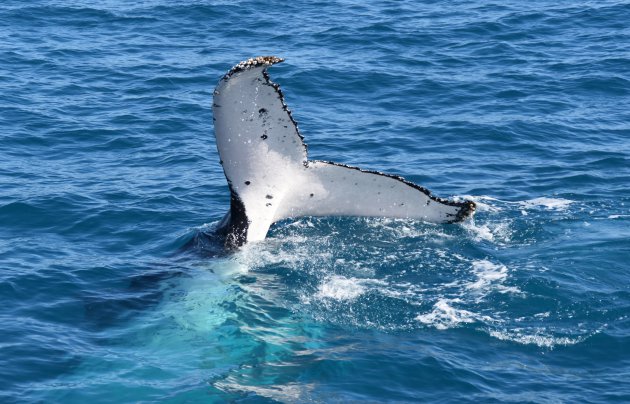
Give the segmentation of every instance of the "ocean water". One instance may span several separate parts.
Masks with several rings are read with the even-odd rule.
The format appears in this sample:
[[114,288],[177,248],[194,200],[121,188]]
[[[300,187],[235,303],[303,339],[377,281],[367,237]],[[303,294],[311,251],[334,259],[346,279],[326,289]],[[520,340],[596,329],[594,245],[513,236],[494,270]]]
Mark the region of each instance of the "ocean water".
[[[6,402],[434,402],[629,402],[630,396],[630,3],[622,1],[454,1],[338,2],[180,1],[6,1],[0,4],[0,402]],[[479,205],[474,221],[453,226],[382,218],[299,218],[274,225],[267,240],[226,253],[212,230],[229,206],[229,194],[214,142],[211,107],[213,86],[232,65],[257,54],[283,56],[287,61],[270,69],[308,143],[310,156],[401,175],[444,197],[471,198]]]

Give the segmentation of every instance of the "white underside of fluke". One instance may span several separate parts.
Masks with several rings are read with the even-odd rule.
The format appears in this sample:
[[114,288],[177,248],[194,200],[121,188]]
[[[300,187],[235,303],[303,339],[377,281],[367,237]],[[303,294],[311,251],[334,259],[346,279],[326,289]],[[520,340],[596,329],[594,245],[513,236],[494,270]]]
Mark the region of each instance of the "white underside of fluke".
[[232,194],[228,243],[235,246],[265,238],[269,228],[274,222],[288,218],[306,216],[377,216],[418,219],[438,223],[459,221],[474,214],[474,202],[453,202],[434,197],[428,190],[397,177],[333,163],[307,160],[307,150],[296,124],[284,102],[280,88],[268,78],[265,68],[283,60],[273,57],[259,57],[238,64],[222,79],[215,90],[213,107],[216,142],[222,163]]

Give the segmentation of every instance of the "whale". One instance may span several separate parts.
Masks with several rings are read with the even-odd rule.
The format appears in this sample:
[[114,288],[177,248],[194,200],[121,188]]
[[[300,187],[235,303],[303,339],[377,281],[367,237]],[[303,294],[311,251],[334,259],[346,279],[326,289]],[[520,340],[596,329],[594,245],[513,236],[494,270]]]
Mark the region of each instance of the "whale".
[[219,157],[230,190],[230,209],[217,225],[217,231],[225,236],[224,246],[230,250],[252,242],[264,240],[272,224],[285,219],[313,216],[343,216],[380,217],[414,219],[434,223],[457,223],[472,217],[476,208],[475,202],[469,200],[457,201],[436,197],[430,191],[399,176],[351,166],[342,163],[308,159],[307,146],[295,120],[286,103],[279,85],[270,80],[268,68],[285,60],[274,56],[259,56],[238,63],[221,78],[213,93],[213,110],[214,131]]

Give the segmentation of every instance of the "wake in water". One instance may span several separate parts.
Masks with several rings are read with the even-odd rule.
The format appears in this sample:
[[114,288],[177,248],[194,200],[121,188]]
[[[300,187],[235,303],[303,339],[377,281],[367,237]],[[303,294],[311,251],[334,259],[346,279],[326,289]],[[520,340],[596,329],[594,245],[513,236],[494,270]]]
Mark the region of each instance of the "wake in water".
[[[562,299],[572,291],[558,291],[556,282],[548,276],[554,264],[543,257],[511,258],[514,253],[551,239],[554,231],[546,229],[548,222],[571,223],[576,212],[584,209],[584,205],[562,198],[542,198],[513,202],[483,196],[471,197],[478,205],[480,214],[476,221],[453,227],[400,219],[368,218],[305,218],[275,226],[266,241],[243,247],[235,253],[213,261],[208,268],[223,281],[231,282],[297,315],[310,317],[318,322],[394,332],[426,328],[442,330],[466,327],[498,339],[550,348],[559,345],[575,344],[600,331],[604,325],[600,322],[583,322],[585,313],[575,313],[571,299]],[[210,226],[197,230],[189,247],[203,256],[216,251],[222,242],[209,232]],[[184,298],[195,300],[195,296],[206,296],[207,292],[189,291]],[[238,302],[216,301],[217,293],[213,293],[215,306],[224,307]],[[209,307],[206,299],[192,306]],[[201,282],[205,290],[208,284]],[[208,324],[200,318],[200,324]]]
[[584,226],[584,211],[593,220],[613,220],[607,212],[597,216],[597,206],[561,198],[542,198],[511,203],[488,197],[473,197],[480,209],[475,222],[457,226],[429,224],[410,220],[373,218],[305,218],[275,225],[266,241],[248,244],[232,253],[224,252],[222,235],[213,233],[214,223],[194,230],[178,240],[184,245],[175,259],[184,270],[162,282],[161,301],[126,324],[108,330],[110,342],[90,354],[73,373],[59,380],[48,398],[72,397],[66,386],[117,391],[110,396],[123,401],[137,393],[125,382],[130,377],[150,384],[160,379],[188,380],[193,389],[202,383],[209,397],[236,398],[251,393],[281,402],[302,401],[320,393],[315,385],[296,382],[304,368],[317,368],[319,363],[346,355],[363,355],[353,351],[353,333],[363,343],[370,330],[405,339],[405,335],[438,337],[450,333],[468,332],[484,344],[494,342],[546,350],[579,344],[606,330],[607,323],[619,320],[618,311],[597,307],[589,296],[577,294],[565,277],[575,275],[555,263],[552,254],[522,254],[543,244],[551,251],[557,237],[570,237],[572,225]]

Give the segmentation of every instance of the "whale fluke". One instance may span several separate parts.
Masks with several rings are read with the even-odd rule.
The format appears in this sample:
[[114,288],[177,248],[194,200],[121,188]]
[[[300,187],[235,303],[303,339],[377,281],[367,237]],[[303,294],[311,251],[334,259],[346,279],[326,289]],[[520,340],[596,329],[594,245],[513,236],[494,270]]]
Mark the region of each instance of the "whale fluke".
[[231,194],[230,210],[218,226],[226,232],[226,247],[233,248],[252,241],[263,240],[272,224],[282,219],[306,216],[373,216],[417,219],[437,223],[459,222],[474,215],[476,205],[471,201],[456,202],[433,196],[430,191],[401,177],[330,162],[308,160],[306,146],[278,85],[270,80],[267,68],[284,60],[273,56],[261,56],[244,61],[233,67],[219,82],[214,92],[213,107],[215,135],[218,151]]

